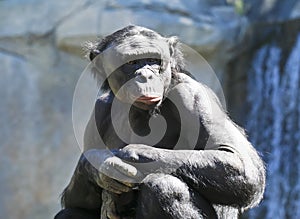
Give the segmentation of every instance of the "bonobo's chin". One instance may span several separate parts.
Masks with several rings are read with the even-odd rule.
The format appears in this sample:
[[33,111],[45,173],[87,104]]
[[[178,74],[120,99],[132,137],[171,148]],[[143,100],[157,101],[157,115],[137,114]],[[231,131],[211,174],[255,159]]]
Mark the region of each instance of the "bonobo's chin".
[[162,97],[158,96],[142,96],[137,99],[136,100],[133,104],[135,106],[141,109],[145,110],[149,110],[153,109],[161,103]]

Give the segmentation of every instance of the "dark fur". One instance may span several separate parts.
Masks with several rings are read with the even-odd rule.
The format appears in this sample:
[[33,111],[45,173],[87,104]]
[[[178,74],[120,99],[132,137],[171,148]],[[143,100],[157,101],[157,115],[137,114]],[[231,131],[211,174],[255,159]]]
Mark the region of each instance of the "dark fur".
[[[143,136],[149,132],[148,123],[152,113],[160,114],[165,118],[168,128],[164,137],[156,145],[150,146],[137,144],[133,142],[129,145],[122,141],[112,128],[110,112],[112,101],[116,99],[109,84],[105,82],[101,89],[104,94],[98,98],[95,107],[95,111],[88,125],[85,138],[85,146],[87,151],[81,157],[70,183],[63,193],[62,198],[62,203],[65,209],[57,215],[55,219],[74,218],[99,218],[101,215],[93,216],[93,211],[99,210],[103,204],[101,196],[103,190],[97,181],[101,173],[88,162],[87,157],[93,156],[95,158],[102,156],[100,150],[88,150],[92,148],[110,147],[117,157],[127,161],[138,169],[142,169],[146,178],[138,186],[138,190],[134,190],[118,195],[112,194],[111,196],[115,204],[117,213],[120,218],[226,218],[230,219],[237,218],[240,213],[258,204],[262,197],[265,184],[265,172],[263,164],[256,152],[244,135],[242,130],[232,122],[221,108],[217,98],[210,89],[201,84],[194,81],[184,69],[184,59],[180,48],[180,44],[176,38],[163,38],[156,32],[136,26],[128,26],[89,46],[89,57],[92,62],[100,54],[112,46],[130,42],[129,44],[133,50],[142,45],[133,42],[131,36],[141,35],[149,39],[148,45],[155,39],[167,40],[170,44],[169,51],[163,51],[170,54],[171,76],[171,82],[165,90],[162,104],[148,111],[133,106],[130,112],[131,124],[133,131]],[[194,150],[173,150],[178,136],[182,131],[187,136],[193,128],[188,125],[193,124],[193,120],[199,121],[201,125],[197,141]],[[211,104],[224,120],[220,121],[218,116],[210,115],[207,111],[201,90],[204,90],[209,98]],[[187,120],[185,124],[180,123],[181,116],[173,103],[167,99],[168,95],[178,98],[179,105],[182,104]],[[143,169],[138,165],[146,161],[154,162],[150,169]],[[96,78],[102,78],[104,73],[100,65],[94,72]],[[103,146],[97,138],[98,131],[104,144]],[[190,99],[182,99],[183,91]],[[182,90],[175,85],[181,85],[186,89]],[[125,77],[128,72],[123,72]],[[185,127],[181,131],[180,126]],[[87,211],[91,213],[83,215]]]

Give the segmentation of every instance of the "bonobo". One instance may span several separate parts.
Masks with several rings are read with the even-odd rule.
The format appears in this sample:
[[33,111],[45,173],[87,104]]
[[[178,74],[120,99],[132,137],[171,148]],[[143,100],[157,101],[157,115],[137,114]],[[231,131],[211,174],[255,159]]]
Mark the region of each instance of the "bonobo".
[[167,218],[189,219],[208,218],[237,218],[240,213],[257,205],[262,198],[265,185],[265,172],[263,163],[255,150],[247,140],[242,129],[232,122],[223,109],[217,97],[209,88],[193,79],[192,75],[186,70],[180,44],[176,37],[164,37],[153,31],[142,27],[130,25],[104,38],[103,40],[90,45],[88,55],[93,65],[93,72],[97,79],[104,79],[101,87],[101,91],[96,101],[94,110],[85,132],[84,146],[85,150],[80,158],[71,181],[62,194],[62,204],[64,208],[56,215],[56,219],[69,218],[136,218],[140,219]]

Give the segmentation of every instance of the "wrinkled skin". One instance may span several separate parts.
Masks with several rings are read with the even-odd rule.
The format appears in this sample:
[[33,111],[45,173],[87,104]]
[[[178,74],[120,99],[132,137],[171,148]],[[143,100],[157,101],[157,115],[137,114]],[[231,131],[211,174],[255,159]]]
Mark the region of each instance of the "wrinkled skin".
[[[237,218],[239,213],[258,204],[264,191],[265,177],[264,167],[260,158],[239,127],[231,121],[221,107],[214,93],[209,89],[173,67],[176,58],[172,58],[176,50],[175,44],[169,43],[170,60],[147,58],[132,60],[113,71],[108,77],[107,84],[108,88],[97,99],[94,112],[87,127],[85,135],[85,151],[79,161],[70,183],[64,191],[62,198],[64,209],[57,215],[55,219],[70,218],[100,218],[108,218],[112,219],[125,218]],[[158,38],[157,33],[133,25],[120,31],[126,33],[134,30],[133,35],[143,34],[147,37]],[[118,40],[119,34],[109,36],[106,44],[98,44],[99,49],[91,52],[90,57],[94,58],[97,54],[106,49],[107,45]],[[161,134],[162,126],[158,117],[163,116],[167,128],[162,138],[158,138]],[[114,102],[118,104],[117,112],[111,113]],[[113,125],[114,119],[122,129],[116,130]],[[132,36],[129,34],[117,42],[121,43]],[[130,105],[129,115],[123,110]],[[194,135],[197,135],[196,141],[192,141]],[[149,136],[141,140],[140,136]],[[161,68],[164,61],[165,67]]]

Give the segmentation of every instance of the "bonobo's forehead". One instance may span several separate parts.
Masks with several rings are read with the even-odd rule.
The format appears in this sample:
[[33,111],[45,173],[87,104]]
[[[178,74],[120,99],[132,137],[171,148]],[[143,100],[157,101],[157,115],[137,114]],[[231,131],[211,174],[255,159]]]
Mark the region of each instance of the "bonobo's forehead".
[[121,36],[116,40],[120,41],[117,43],[121,43],[125,38],[130,37],[136,35],[141,35],[148,38],[149,39],[161,38],[162,36],[156,32],[152,30],[143,27],[137,26],[136,26],[130,25],[132,26],[127,26],[119,31],[125,33],[122,35],[123,34],[118,35]]
[[133,60],[151,58],[157,59],[161,59],[163,64],[165,63],[169,63],[170,58],[169,45],[168,39],[151,30],[142,27],[136,26],[129,26],[113,34],[117,35],[117,38],[110,43],[103,52],[99,56],[102,60],[102,64],[106,73],[110,73],[119,67],[128,62]]
[[125,56],[145,54],[148,54],[152,57],[147,58],[154,58],[150,55],[165,56],[169,57],[169,53],[168,44],[168,40],[157,33],[151,30],[147,29],[143,27],[135,26],[130,26],[123,29],[125,31],[124,35],[121,35],[118,40],[112,42],[112,44],[108,47],[113,47],[119,55]]

